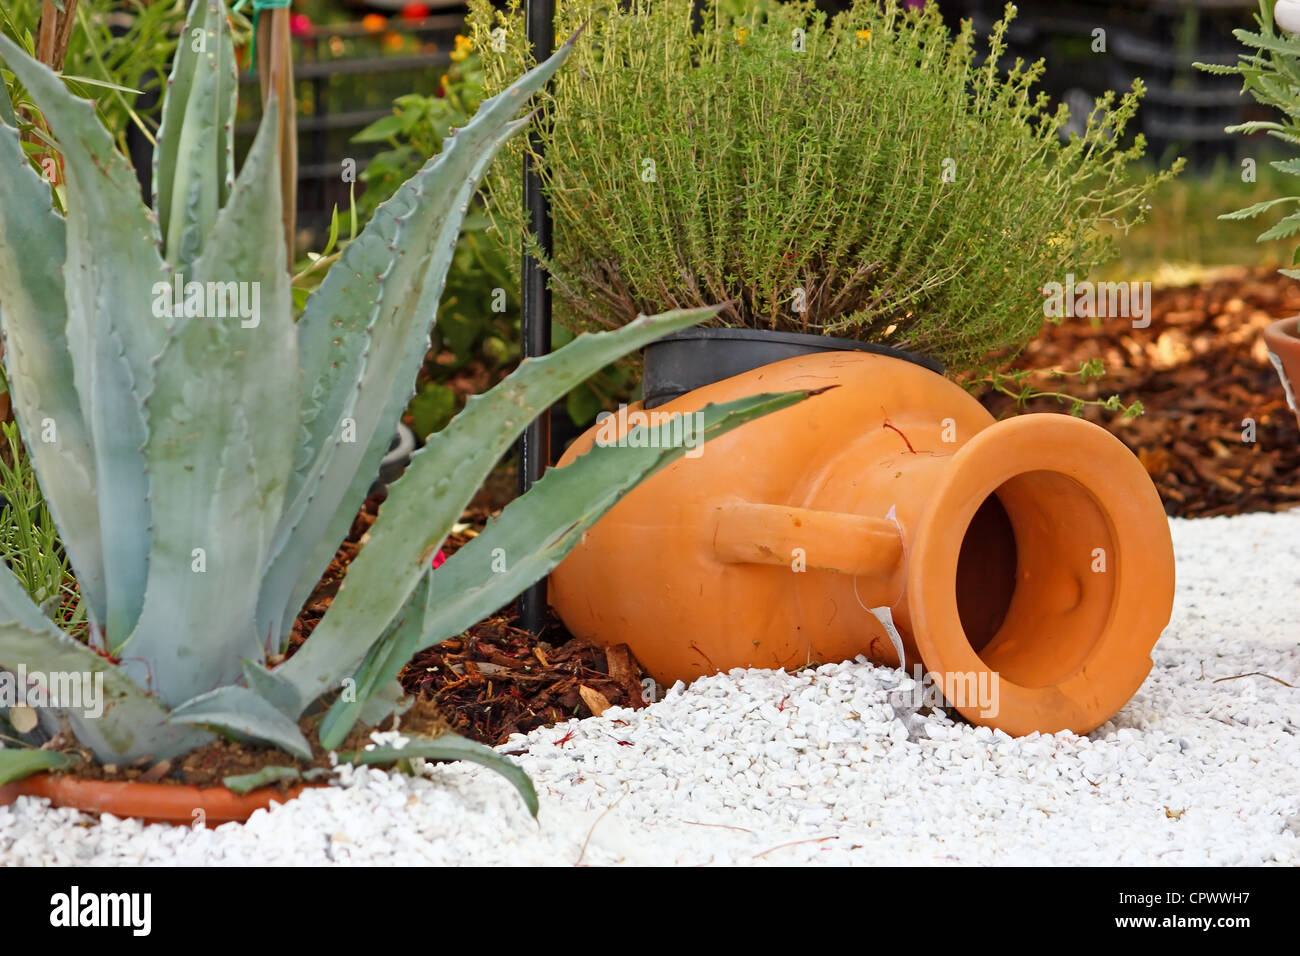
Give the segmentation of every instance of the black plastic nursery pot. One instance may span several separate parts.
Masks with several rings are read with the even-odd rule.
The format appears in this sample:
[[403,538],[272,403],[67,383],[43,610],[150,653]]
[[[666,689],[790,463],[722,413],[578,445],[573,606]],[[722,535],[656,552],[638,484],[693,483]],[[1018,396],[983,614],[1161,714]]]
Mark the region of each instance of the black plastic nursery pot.
[[660,406],[690,391],[748,372],[765,365],[798,356],[835,351],[867,352],[905,360],[943,375],[944,366],[936,360],[911,352],[883,345],[821,335],[732,328],[686,329],[657,341],[644,348],[643,396],[645,409]]

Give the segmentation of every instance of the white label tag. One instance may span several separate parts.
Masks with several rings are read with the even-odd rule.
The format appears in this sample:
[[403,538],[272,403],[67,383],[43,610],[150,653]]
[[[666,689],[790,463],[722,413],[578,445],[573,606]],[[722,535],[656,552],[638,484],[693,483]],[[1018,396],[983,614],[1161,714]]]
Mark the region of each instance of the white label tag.
[[905,670],[905,656],[903,643],[900,635],[893,621],[891,609],[887,606],[867,609],[881,623],[889,637],[898,657],[898,668]]
[[1283,386],[1288,404],[1293,413],[1300,414],[1297,408],[1297,400],[1280,358],[1270,350],[1266,350],[1269,359],[1275,368]]

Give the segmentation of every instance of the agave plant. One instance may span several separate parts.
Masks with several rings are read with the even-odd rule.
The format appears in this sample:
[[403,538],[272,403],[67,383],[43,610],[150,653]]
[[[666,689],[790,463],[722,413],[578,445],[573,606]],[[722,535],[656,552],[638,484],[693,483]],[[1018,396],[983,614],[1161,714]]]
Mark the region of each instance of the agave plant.
[[[534,416],[614,358],[712,314],[702,309],[643,319],[616,332],[580,338],[549,357],[528,361],[489,394],[476,398],[418,454],[393,488],[333,604],[303,648],[283,662],[292,622],[351,525],[413,387],[463,215],[496,149],[529,121],[517,118],[530,96],[557,70],[574,41],[495,97],[385,204],[334,264],[295,322],[281,226],[276,104],[271,100],[242,169],[235,176],[232,141],[236,80],[232,45],[220,0],[195,0],[168,86],[154,162],[153,210],[141,202],[134,172],[97,120],[91,103],[74,98],[57,76],[0,36],[0,56],[41,109],[61,147],[66,173],[66,219],[52,209],[49,186],[25,159],[16,129],[0,123],[0,317],[16,416],[80,589],[90,627],[86,643],[63,632],[33,603],[8,567],[0,567],[0,668],[42,675],[80,674],[102,681],[106,707],[96,716],[53,699],[42,713],[44,729],[65,728],[102,763],[171,758],[224,734],[310,757],[300,720],[324,696],[333,700],[320,728],[320,744],[336,749],[355,725],[373,726],[402,705],[397,673],[414,652],[464,630],[549,571],[598,517],[638,480],[682,454],[682,448],[604,447],[549,475],[435,572],[430,559],[490,469]],[[364,763],[418,756],[504,761],[488,749],[451,736],[356,755]],[[704,411],[705,438],[803,398],[797,394],[749,399]],[[0,782],[67,760],[53,750],[0,751]],[[268,771],[241,786],[297,772],[288,766]]]

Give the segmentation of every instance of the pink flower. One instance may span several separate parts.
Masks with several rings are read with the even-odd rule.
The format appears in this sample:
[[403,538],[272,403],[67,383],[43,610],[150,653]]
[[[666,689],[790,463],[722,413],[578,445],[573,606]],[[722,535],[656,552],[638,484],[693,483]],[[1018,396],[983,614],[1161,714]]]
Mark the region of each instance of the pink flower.
[[448,559],[442,549],[439,549],[432,560],[432,568],[436,569],[442,565]]
[[298,13],[290,16],[290,31],[292,36],[301,37],[309,35],[313,31],[313,26],[312,22],[308,16],[304,14]]

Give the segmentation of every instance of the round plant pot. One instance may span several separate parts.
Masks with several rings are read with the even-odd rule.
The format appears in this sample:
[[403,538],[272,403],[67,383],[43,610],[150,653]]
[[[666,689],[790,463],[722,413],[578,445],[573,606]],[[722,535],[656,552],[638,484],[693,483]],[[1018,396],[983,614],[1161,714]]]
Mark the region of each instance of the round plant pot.
[[1300,423],[1300,408],[1297,401],[1297,395],[1300,391],[1300,319],[1292,317],[1271,324],[1264,329],[1263,336],[1270,358],[1277,371],[1283,386],[1288,404]]
[[274,788],[263,788],[241,795],[222,787],[203,787],[154,783],[92,780],[65,774],[36,774],[23,780],[0,787],[0,806],[10,804],[20,796],[45,797],[56,807],[68,807],[87,812],[111,814],[118,817],[134,817],[148,823],[191,825],[200,818],[207,825],[245,821],[256,810],[269,808],[272,802],[284,803],[301,793],[304,785],[296,785],[284,791]]
[[738,667],[789,668],[866,656],[880,663],[930,673],[947,701],[969,720],[1015,735],[1066,730],[1086,734],[1116,713],[1139,688],[1151,667],[1150,652],[1171,614],[1175,563],[1167,518],[1147,472],[1123,444],[1099,426],[1062,414],[1029,414],[999,422],[958,385],[916,363],[855,350],[788,358],[688,393],[654,410],[591,429],[572,444],[559,465],[649,419],[642,442],[683,441],[681,414],[760,393],[826,390],[699,445],[631,490],[591,529],[550,578],[552,603],[573,634],[603,644],[626,643],[649,673],[664,685]]
[[944,372],[941,363],[917,354],[882,345],[820,335],[744,329],[707,328],[684,330],[656,341],[644,349],[643,406],[648,409],[664,404],[688,392],[778,361],[801,355],[841,351],[856,351],[889,356],[917,364],[938,373]]

